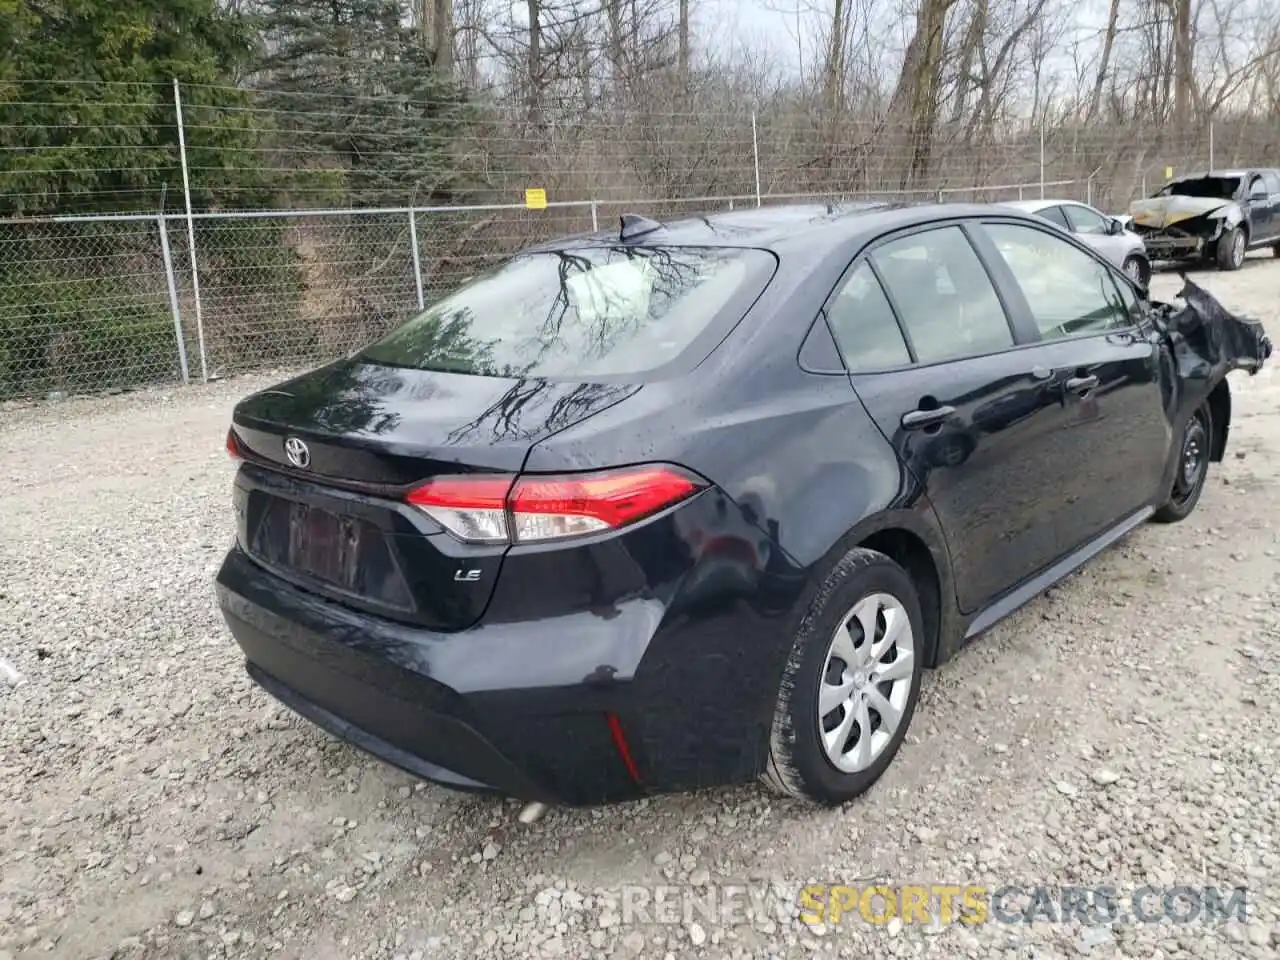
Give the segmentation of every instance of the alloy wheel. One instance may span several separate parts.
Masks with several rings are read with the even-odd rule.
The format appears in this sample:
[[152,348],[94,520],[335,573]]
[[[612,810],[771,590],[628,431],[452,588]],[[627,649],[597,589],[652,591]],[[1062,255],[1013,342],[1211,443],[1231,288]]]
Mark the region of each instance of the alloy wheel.
[[1245,258],[1245,250],[1246,244],[1243,232],[1237,231],[1233,237],[1232,246],[1232,263],[1235,265],[1241,265]]
[[914,636],[908,615],[902,603],[889,594],[879,593],[867,596],[853,607],[835,630],[825,660],[818,697],[817,718],[823,748],[829,762],[843,773],[859,773],[872,765],[894,738],[910,698],[916,655]]

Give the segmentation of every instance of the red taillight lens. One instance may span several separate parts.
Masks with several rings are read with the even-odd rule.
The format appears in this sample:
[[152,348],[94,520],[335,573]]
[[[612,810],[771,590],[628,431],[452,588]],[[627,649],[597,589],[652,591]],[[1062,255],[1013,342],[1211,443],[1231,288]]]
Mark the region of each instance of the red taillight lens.
[[642,466],[577,475],[527,476],[515,480],[511,477],[439,477],[409,492],[408,502],[424,510],[458,538],[473,542],[533,542],[566,538],[623,527],[653,514],[691,496],[706,485],[703,481],[681,470],[665,466]]
[[516,541],[533,541],[560,538],[622,527],[651,515],[695,493],[703,485],[683,472],[661,466],[645,466],[582,475],[521,477],[511,491],[510,504]]
[[238,439],[235,433],[234,429],[229,429],[226,438],[226,450],[229,456],[235,460],[243,460],[243,454],[240,448]]
[[506,508],[507,496],[514,478],[508,475],[438,477],[410,491],[406,501],[420,508],[459,539],[470,542],[507,542],[509,538]]

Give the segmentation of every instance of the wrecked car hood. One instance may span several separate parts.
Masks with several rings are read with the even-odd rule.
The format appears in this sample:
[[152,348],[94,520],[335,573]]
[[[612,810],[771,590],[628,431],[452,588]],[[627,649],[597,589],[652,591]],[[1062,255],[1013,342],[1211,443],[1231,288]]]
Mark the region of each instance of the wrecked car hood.
[[1272,343],[1261,321],[1231,313],[1209,292],[1182,274],[1184,286],[1177,296],[1185,302],[1183,306],[1153,302],[1156,324],[1171,350],[1180,383],[1189,386],[1196,381],[1203,381],[1206,391],[1232,370],[1244,370],[1254,376],[1271,356]]
[[1154,229],[1164,229],[1183,221],[1224,211],[1235,205],[1234,201],[1217,198],[1178,196],[1167,196],[1134,201],[1130,206],[1130,214],[1134,224]]

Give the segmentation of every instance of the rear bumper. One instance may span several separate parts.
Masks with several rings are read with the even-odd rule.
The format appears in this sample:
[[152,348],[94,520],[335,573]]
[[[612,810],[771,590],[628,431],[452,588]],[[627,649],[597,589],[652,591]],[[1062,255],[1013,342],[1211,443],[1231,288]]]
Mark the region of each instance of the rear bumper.
[[605,625],[581,623],[577,617],[445,634],[408,627],[345,608],[300,590],[256,565],[239,549],[231,550],[216,577],[221,612],[245,657],[248,674],[269,694],[322,729],[414,775],[457,789],[495,791],[522,799],[576,806],[627,800],[644,793],[615,741],[611,713],[623,731],[635,712],[629,687],[606,673],[593,678],[593,664],[624,662],[645,644],[657,622],[650,611],[625,611]]

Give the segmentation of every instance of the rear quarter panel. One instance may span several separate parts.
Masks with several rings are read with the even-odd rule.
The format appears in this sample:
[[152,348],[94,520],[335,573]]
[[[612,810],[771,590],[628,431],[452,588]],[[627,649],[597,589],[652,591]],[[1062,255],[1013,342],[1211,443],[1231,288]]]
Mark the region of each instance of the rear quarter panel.
[[[813,320],[855,250],[795,273],[808,281],[775,288],[692,375],[646,384],[635,396],[539,444],[530,452],[527,471],[586,469],[641,462],[670,462],[692,469],[717,486],[686,514],[676,511],[670,559],[683,572],[659,591],[663,612],[629,679],[638,706],[629,721],[643,755],[663,750],[663,780],[686,789],[724,777],[755,776],[763,767],[780,676],[800,620],[829,569],[864,537],[890,526],[910,530],[927,544],[950,597],[945,546],[928,500],[865,412],[846,374],[811,374],[799,368],[798,353]],[[734,737],[714,749],[696,741],[716,729],[733,729]],[[723,694],[706,688],[718,668],[724,680]],[[640,577],[630,588],[645,596],[648,588]],[[659,711],[641,706],[656,699],[666,705]]]

